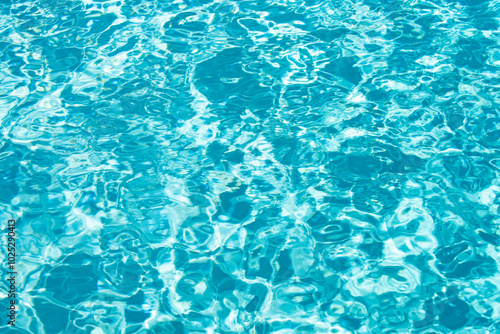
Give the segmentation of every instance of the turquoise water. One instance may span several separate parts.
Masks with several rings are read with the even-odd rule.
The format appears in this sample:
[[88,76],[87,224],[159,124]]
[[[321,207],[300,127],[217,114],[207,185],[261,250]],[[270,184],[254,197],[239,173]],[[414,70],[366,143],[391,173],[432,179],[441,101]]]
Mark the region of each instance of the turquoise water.
[[[6,228],[8,219],[17,219],[19,312],[15,329],[8,327],[3,311],[0,331],[7,333],[374,333],[500,333],[500,214],[500,54],[500,1],[382,0],[344,1],[215,1],[205,0],[139,1],[41,1],[3,1],[0,5],[0,185],[1,227]],[[3,310],[7,286],[3,279],[0,292]],[[3,240],[0,261],[7,262]]]

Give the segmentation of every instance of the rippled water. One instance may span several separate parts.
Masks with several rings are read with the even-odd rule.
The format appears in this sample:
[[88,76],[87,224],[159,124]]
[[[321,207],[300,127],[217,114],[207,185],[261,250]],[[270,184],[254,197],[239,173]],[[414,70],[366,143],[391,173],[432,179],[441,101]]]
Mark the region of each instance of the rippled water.
[[215,1],[205,0],[139,1],[3,1],[0,7],[0,114],[2,138],[0,152],[0,207],[3,227],[12,216],[18,218],[20,311],[16,333],[500,333],[500,231],[500,108],[500,1],[382,0],[342,1]]

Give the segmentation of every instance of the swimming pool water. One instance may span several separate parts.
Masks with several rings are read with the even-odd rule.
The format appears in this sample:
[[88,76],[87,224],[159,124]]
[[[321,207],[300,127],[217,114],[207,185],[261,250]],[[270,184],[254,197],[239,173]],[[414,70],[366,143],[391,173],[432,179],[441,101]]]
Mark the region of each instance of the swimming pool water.
[[[7,333],[374,333],[500,333],[500,106],[500,2],[496,0],[371,0],[349,1],[282,0],[276,1],[179,0],[165,1],[38,0],[34,1],[3,1],[0,5],[0,117],[0,205],[2,229],[12,217],[17,220],[19,312],[15,329],[2,319],[0,331]],[[0,294],[6,301],[7,282],[3,279]],[[6,264],[5,250],[0,258]]]

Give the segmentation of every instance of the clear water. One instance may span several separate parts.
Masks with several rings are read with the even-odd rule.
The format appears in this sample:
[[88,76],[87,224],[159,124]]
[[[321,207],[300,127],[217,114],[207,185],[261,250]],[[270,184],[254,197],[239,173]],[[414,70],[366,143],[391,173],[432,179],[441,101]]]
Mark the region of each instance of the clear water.
[[[0,204],[2,229],[12,217],[18,218],[20,311],[15,331],[2,318],[0,332],[24,333],[500,333],[499,214],[500,196],[500,1],[363,0],[359,1],[178,1],[39,1],[3,1],[0,6],[0,113],[2,137],[0,151]],[[2,280],[1,297],[5,300],[6,283]]]

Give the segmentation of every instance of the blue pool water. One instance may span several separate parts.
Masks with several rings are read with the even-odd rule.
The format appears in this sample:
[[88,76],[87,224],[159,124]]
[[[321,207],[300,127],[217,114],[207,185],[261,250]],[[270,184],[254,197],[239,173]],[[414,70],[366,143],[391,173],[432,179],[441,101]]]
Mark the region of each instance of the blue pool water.
[[[15,328],[7,325],[6,312],[0,312],[1,333],[257,333],[479,333],[500,333],[500,70],[500,0],[473,0],[247,1],[179,0],[163,1],[39,0],[35,1],[3,1],[0,5],[0,205],[2,230],[13,217],[17,222],[17,282],[19,306]],[[0,258],[4,275],[7,258],[4,232]],[[7,304],[7,281],[1,279],[2,310]]]

